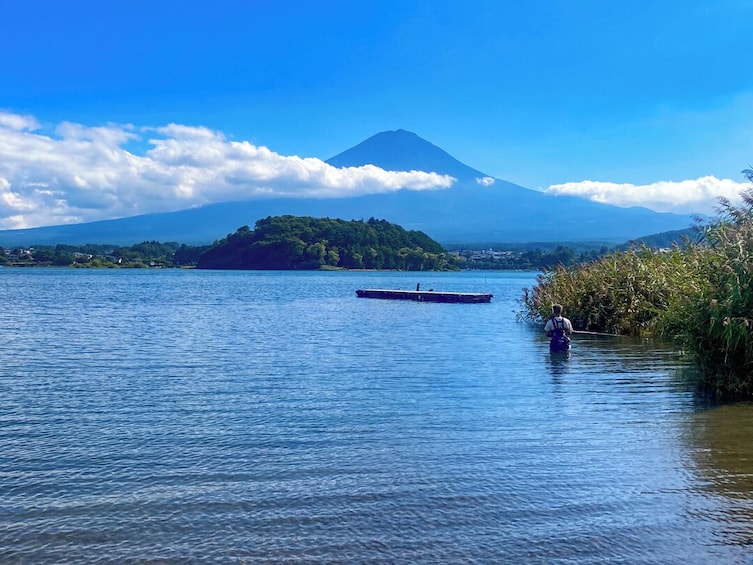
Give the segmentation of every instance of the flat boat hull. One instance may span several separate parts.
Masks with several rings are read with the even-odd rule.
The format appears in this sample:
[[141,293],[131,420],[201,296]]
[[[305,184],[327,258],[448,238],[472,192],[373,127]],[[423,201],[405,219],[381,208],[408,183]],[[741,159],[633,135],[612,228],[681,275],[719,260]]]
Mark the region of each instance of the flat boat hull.
[[360,289],[356,291],[357,296],[361,298],[369,298],[403,300],[409,300],[423,302],[462,303],[486,303],[490,302],[493,295],[488,293],[472,293],[450,292],[402,290],[368,289]]

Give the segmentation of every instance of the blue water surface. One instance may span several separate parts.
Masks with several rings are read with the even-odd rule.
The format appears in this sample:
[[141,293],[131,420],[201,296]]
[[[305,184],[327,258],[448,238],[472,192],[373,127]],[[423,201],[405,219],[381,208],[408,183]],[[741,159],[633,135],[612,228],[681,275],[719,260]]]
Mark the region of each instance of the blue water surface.
[[[92,270],[0,268],[0,329],[0,562],[5,563],[638,563],[750,563],[753,558],[753,414],[751,405],[710,407],[699,404],[683,378],[689,361],[675,349],[660,344],[622,338],[574,338],[570,357],[552,357],[541,330],[515,319],[523,287],[535,285],[534,273],[219,272],[187,270]],[[440,304],[355,298],[356,288],[413,289],[418,282],[425,289],[494,293],[491,304]]]

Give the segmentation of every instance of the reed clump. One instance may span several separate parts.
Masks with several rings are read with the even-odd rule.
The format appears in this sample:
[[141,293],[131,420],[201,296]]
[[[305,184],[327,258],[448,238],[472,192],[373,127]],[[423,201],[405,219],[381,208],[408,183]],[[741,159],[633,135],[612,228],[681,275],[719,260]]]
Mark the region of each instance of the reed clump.
[[[753,398],[753,187],[741,193],[742,203],[736,206],[721,198],[717,218],[705,224],[698,224],[699,240],[667,250],[653,250],[643,247],[613,253],[591,262],[566,268],[560,266],[540,274],[533,289],[524,289],[522,317],[538,323],[549,317],[552,303],[563,303],[575,329],[635,336],[672,338],[693,354],[699,368],[697,375],[699,389],[723,399]],[[753,170],[743,171],[749,180],[753,181]]]
[[581,330],[633,336],[649,336],[663,334],[671,323],[667,314],[680,307],[687,297],[701,292],[705,285],[701,264],[698,257],[687,249],[677,247],[659,252],[643,247],[620,252],[614,252],[591,262],[571,267],[558,266],[538,276],[537,285],[532,289],[524,289],[524,317],[537,323],[549,317],[552,303],[563,303],[575,328]]
[[[734,207],[727,199],[720,199],[719,218],[705,229],[706,259],[704,267],[709,284],[708,292],[696,297],[681,314],[682,318],[674,321],[684,342],[695,354],[699,367],[699,385],[716,396],[728,398],[753,398],[753,188],[742,193],[742,204]],[[746,171],[748,178],[753,181],[753,171]]]

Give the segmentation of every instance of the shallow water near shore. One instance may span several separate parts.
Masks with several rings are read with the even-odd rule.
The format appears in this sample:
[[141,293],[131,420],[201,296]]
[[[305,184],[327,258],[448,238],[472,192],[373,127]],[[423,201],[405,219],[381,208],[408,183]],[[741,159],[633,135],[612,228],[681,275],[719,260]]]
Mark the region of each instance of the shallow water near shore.
[[[710,406],[699,404],[683,377],[688,360],[666,345],[622,338],[575,337],[570,357],[552,357],[541,331],[515,320],[523,287],[535,284],[534,273],[328,273],[0,269],[4,306],[0,311],[0,560],[4,563],[185,563],[189,562],[580,563],[752,563],[753,552],[753,405]],[[443,304],[355,298],[356,288],[416,288],[495,294],[490,304]]]

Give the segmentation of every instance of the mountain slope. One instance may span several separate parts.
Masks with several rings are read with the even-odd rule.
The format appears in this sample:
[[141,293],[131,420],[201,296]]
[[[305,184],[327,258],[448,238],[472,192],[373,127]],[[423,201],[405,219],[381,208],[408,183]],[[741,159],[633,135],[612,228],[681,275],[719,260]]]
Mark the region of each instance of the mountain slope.
[[378,133],[357,145],[327,160],[329,164],[338,167],[345,167],[372,164],[384,169],[396,171],[411,170],[419,170],[451,175],[462,182],[471,182],[486,175],[462,163],[443,150],[424,140],[414,133],[401,129]]
[[190,244],[206,244],[223,237],[243,225],[253,226],[257,220],[268,216],[295,215],[363,220],[371,218],[383,219],[412,230],[420,230],[442,243],[561,241],[608,241],[616,243],[656,233],[687,228],[694,221],[691,216],[657,213],[644,208],[620,208],[592,202],[580,198],[548,195],[501,180],[487,186],[476,182],[487,175],[460,162],[436,146],[405,130],[379,133],[356,146],[329,159],[330,164],[340,167],[358,166],[372,164],[391,170],[425,170],[450,175],[458,179],[450,189],[417,191],[401,190],[391,193],[332,199],[275,199],[215,204],[183,211],[80,224],[18,230],[0,231],[0,245],[7,247],[22,245],[66,243],[91,243],[134,244],[145,240],[172,241]]

